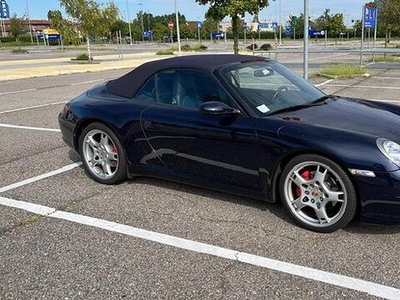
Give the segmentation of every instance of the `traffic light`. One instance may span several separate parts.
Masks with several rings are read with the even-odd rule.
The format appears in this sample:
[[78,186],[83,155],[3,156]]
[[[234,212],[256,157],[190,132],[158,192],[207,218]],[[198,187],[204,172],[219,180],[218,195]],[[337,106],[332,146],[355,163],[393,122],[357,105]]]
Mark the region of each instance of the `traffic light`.
[[292,26],[296,26],[297,24],[298,19],[297,16],[292,16],[291,20],[291,24]]

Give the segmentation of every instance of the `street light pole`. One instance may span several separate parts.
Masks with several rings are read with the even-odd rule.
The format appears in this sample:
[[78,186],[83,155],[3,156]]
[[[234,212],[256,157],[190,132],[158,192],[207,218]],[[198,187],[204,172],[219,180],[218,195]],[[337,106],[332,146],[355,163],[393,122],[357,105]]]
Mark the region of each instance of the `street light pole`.
[[30,18],[29,11],[28,0],[26,0],[26,4],[27,16],[29,29],[31,40],[31,44],[33,44],[32,28]]
[[129,7],[128,0],[126,0],[127,10],[127,18],[129,29],[130,45],[133,45],[132,37],[131,22],[130,23]]
[[179,20],[177,4],[177,0],[174,0],[175,10],[176,21],[177,31],[178,50],[178,55],[181,55],[181,49],[180,32]]
[[279,22],[278,20],[279,24],[279,45],[283,44],[282,43],[282,27],[281,23],[282,13],[282,0],[279,0]]
[[140,9],[141,22],[142,34],[141,32],[142,37],[142,41],[144,41],[144,37],[143,35],[144,31],[144,27],[143,12],[143,4],[141,3],[139,3]]
[[308,20],[309,12],[309,0],[304,0],[304,46],[303,61],[304,59],[303,65],[304,63],[303,70],[303,75],[304,79],[308,80],[308,62],[309,42],[309,18]]

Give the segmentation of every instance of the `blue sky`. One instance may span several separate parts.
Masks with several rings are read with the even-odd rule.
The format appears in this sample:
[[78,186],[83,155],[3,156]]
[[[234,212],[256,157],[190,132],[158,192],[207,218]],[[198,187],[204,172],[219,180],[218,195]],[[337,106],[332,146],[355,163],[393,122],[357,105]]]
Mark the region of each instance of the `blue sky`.
[[[352,19],[361,19],[362,5],[369,0],[335,0],[331,1],[309,0],[309,4],[310,8],[309,13],[313,19],[323,14],[326,8],[330,9],[332,13],[343,13],[345,18],[345,23],[350,24]],[[174,12],[174,0],[121,0],[113,2],[121,9],[121,14],[125,19],[127,15],[127,7],[129,7],[129,16],[133,19],[139,10],[147,11],[155,15],[168,14]],[[21,17],[26,13],[28,4],[30,18],[35,19],[47,19],[47,11],[57,9],[62,11],[58,0],[6,0],[10,8],[10,14],[16,14]],[[281,18],[282,22],[286,22],[290,13],[294,15],[298,15],[303,12],[303,7],[304,1],[300,0],[278,0],[274,1],[270,0],[270,6],[262,10],[260,17],[261,21],[265,21],[270,22],[278,20],[279,12],[279,1],[281,1]],[[180,12],[185,15],[188,20],[202,20],[206,11],[206,7],[198,5],[194,0],[176,0]],[[99,3],[109,2],[107,0],[98,0]],[[246,15],[246,20],[250,21],[251,17]]]

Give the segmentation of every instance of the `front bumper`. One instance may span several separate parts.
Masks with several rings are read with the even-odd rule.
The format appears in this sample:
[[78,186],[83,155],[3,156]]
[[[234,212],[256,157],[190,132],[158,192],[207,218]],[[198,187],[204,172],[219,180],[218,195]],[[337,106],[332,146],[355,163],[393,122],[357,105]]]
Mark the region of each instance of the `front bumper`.
[[361,221],[369,223],[388,225],[400,225],[400,170],[398,171],[383,173],[379,173],[375,178],[365,177],[356,177],[356,181],[358,186],[359,195],[361,207]]

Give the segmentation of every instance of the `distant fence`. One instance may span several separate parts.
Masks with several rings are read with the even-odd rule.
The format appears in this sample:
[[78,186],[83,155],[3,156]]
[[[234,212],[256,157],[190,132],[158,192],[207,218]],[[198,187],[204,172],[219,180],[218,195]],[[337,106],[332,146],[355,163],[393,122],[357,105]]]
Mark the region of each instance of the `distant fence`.
[[[327,54],[336,53],[334,54],[341,53],[354,53],[360,55],[360,64],[363,64],[363,59],[364,55],[373,56],[373,62],[376,54],[390,54],[395,55],[400,57],[400,48],[374,48],[358,49],[350,48],[352,49],[342,48],[325,48],[323,49],[309,49],[308,54]],[[254,50],[253,53],[255,55],[264,56],[268,56],[270,59],[273,54],[277,60],[278,58],[279,54],[294,54],[292,53],[298,54],[303,53],[303,48],[284,48],[286,49],[268,50]]]

